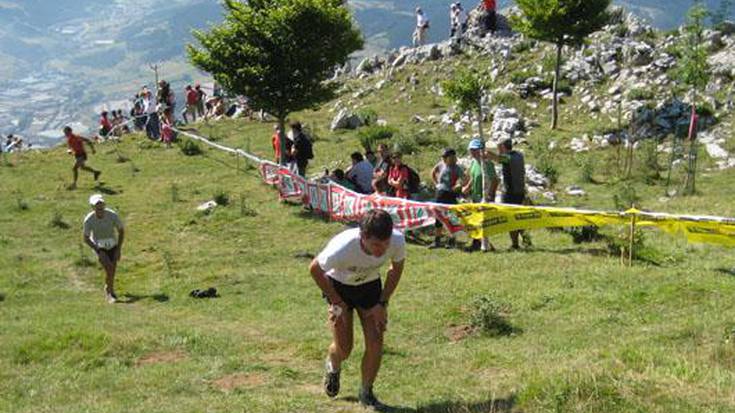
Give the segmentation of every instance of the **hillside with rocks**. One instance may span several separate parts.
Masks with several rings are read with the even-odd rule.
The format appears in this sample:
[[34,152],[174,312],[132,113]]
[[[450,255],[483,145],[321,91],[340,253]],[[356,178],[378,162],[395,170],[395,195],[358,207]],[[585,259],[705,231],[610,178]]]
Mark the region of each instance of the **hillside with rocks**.
[[[335,118],[331,122],[331,130],[359,127],[359,118],[354,114],[367,107],[374,107],[372,95],[385,95],[388,88],[396,89],[392,104],[420,107],[421,100],[429,99],[435,107],[423,112],[417,110],[401,120],[466,141],[477,133],[477,124],[469,113],[458,113],[443,96],[441,81],[450,78],[455,70],[468,68],[492,79],[494,86],[483,98],[483,109],[491,140],[496,143],[511,137],[517,144],[529,146],[531,138],[544,141],[548,152],[561,151],[580,153],[654,142],[658,154],[670,154],[674,145],[687,136],[691,113],[691,93],[679,84],[675,72],[680,56],[681,29],[663,32],[654,28],[632,13],[616,7],[611,23],[600,31],[592,34],[581,48],[564,48],[560,100],[563,121],[560,131],[547,130],[552,92],[554,50],[551,45],[527,39],[512,30],[507,18],[501,17],[501,29],[497,36],[486,36],[478,29],[476,12],[472,14],[467,40],[460,44],[449,41],[412,48],[404,47],[385,54],[366,57],[354,67],[347,67],[334,74],[337,78],[347,81],[341,98],[330,106]],[[735,23],[727,21],[718,30],[707,29],[704,34],[712,75],[699,106],[699,141],[711,162],[706,169],[723,169],[735,166],[731,131],[735,69]],[[531,167],[530,176],[540,184],[534,191],[546,195],[547,201],[556,197],[548,191],[548,180]],[[676,152],[673,167],[682,169],[686,156]],[[574,187],[567,192],[578,194],[585,193]]]

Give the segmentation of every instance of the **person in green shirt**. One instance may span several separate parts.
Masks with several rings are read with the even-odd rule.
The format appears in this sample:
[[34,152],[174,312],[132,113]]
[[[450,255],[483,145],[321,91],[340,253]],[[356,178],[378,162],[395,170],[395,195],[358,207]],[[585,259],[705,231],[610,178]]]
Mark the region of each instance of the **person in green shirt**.
[[[469,179],[463,187],[463,193],[470,198],[473,203],[488,202],[494,202],[495,198],[495,194],[499,183],[495,172],[495,168],[493,162],[489,160],[489,156],[485,151],[485,144],[479,139],[473,139],[470,143],[468,147],[472,158],[472,162],[468,170]],[[471,246],[468,248],[468,252],[473,252],[481,249],[484,251],[495,251],[494,247],[486,237],[482,240],[473,239]],[[483,164],[484,162],[485,190],[483,192]]]

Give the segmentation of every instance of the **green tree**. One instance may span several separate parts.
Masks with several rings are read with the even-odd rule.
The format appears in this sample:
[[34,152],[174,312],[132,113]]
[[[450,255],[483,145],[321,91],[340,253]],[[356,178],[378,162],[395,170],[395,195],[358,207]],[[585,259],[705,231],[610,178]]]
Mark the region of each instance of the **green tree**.
[[189,44],[187,50],[189,58],[194,66],[209,73],[228,91],[251,98],[254,109],[266,111],[276,117],[281,131],[281,162],[285,162],[285,122],[290,113],[316,107],[334,97],[338,83],[326,81],[332,76],[335,67],[345,64],[351,53],[362,48],[363,40],[342,0],[251,0],[244,2],[225,0],[223,4],[225,11],[224,21],[206,31],[194,31],[193,35],[201,47]]
[[[482,106],[482,98],[484,93],[490,86],[486,79],[473,72],[464,70],[457,73],[452,79],[442,82],[442,88],[446,97],[450,99],[456,105],[461,112],[470,112],[475,114],[478,122],[479,135],[482,142],[485,143],[482,125],[484,117]],[[483,172],[482,179],[483,197],[487,192],[487,184],[484,172],[484,161],[482,161],[481,169]]]
[[[691,95],[691,102],[694,107],[698,105],[700,92],[706,87],[710,79],[710,68],[707,60],[708,56],[704,41],[705,20],[709,14],[708,10],[703,3],[697,0],[687,13],[687,18],[679,45],[681,56],[675,75],[682,84],[687,86]],[[696,193],[695,183],[697,162],[696,132],[690,139],[689,161],[684,191],[685,196]]]
[[578,46],[588,35],[604,26],[609,20],[608,8],[611,0],[517,0],[516,2],[521,11],[521,15],[513,19],[513,23],[518,30],[531,38],[552,43],[556,46],[556,60],[553,87],[552,118],[551,128],[556,129],[558,122],[558,87],[563,48],[565,45]]

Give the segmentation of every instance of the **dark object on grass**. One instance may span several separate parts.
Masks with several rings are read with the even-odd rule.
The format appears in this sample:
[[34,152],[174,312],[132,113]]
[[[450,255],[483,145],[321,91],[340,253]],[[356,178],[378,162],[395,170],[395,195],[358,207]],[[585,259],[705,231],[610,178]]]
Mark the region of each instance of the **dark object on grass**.
[[312,253],[303,251],[305,252],[299,252],[295,254],[294,253],[294,258],[301,259],[314,259],[315,257]]
[[208,288],[210,289],[202,290],[196,289],[191,291],[189,295],[194,298],[213,298],[220,297],[218,296],[216,288],[212,287]]

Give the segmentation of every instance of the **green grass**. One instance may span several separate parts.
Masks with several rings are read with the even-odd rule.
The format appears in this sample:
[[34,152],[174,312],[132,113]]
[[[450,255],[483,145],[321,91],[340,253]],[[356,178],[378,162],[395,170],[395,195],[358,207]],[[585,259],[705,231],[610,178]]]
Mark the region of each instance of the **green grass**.
[[[303,252],[316,253],[344,226],[315,219],[298,207],[279,203],[275,191],[261,183],[258,173],[233,157],[202,145],[202,153],[191,157],[133,135],[116,146],[129,161],[120,163],[113,143],[102,145],[88,163],[103,170],[101,188],[94,188],[90,176],[82,173],[78,191],[65,190],[71,178],[71,158],[61,149],[23,154],[0,172],[0,412],[278,412],[363,411],[352,400],[359,386],[360,339],[343,372],[343,391],[335,402],[321,392],[322,365],[329,339],[325,305],[307,271],[308,260],[294,257]],[[535,231],[533,251],[509,253],[506,235],[491,239],[502,252],[480,256],[409,245],[406,272],[391,304],[384,362],[375,392],[387,403],[411,412],[729,412],[735,410],[735,346],[733,342],[735,278],[731,250],[710,246],[692,246],[657,232],[646,232],[646,244],[655,251],[656,263],[638,262],[632,268],[622,267],[603,241],[578,246],[562,232]],[[554,159],[560,172],[558,188],[577,182],[589,193],[584,199],[561,197],[561,205],[610,209],[618,186],[633,186],[646,209],[735,216],[731,171],[701,173],[698,196],[662,200],[662,180],[645,182],[642,157],[628,182],[614,177],[614,148],[587,154],[594,165],[593,182],[581,182],[575,156],[563,148]],[[408,122],[414,114],[437,114],[448,104],[427,92],[431,84],[451,72],[451,61],[444,67],[410,67],[397,73],[396,81],[362,101],[406,138],[428,128],[433,140],[405,159],[420,170],[424,178],[440,154],[435,136],[454,142],[454,133]],[[118,277],[118,290],[126,304],[109,305],[104,302],[102,273],[88,248],[81,245],[81,220],[88,211],[87,196],[102,189],[129,226]],[[311,172],[347,164],[349,153],[360,148],[357,131],[326,133],[331,114],[325,110],[298,114],[298,118],[321,131]],[[227,121],[198,127],[202,134],[270,158],[270,124]],[[486,295],[512,309],[503,317],[514,328],[511,335],[463,334],[472,319],[474,301]],[[570,109],[574,96],[562,109],[562,130],[535,129],[528,139],[545,147],[550,139],[564,141],[607,125],[577,115]],[[196,212],[196,206],[226,191],[231,202],[206,215]],[[408,104],[399,88],[414,70],[422,77]],[[216,286],[222,297],[211,300],[189,299],[189,290]],[[545,104],[536,109],[519,107],[525,115],[547,124]],[[49,224],[60,216],[69,228]]]

